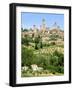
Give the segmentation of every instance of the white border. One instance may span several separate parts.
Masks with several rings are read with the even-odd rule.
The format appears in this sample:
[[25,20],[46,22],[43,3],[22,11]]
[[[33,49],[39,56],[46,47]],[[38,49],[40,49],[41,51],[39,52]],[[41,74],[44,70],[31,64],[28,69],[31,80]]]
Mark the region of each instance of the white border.
[[[39,8],[25,7],[16,7],[16,83],[19,84],[30,83],[45,82],[49,82],[64,81],[68,81],[69,79],[69,52],[68,54],[69,50],[69,12],[66,8],[65,10],[63,9],[53,9],[45,8],[47,9],[43,8]],[[59,14],[64,14],[64,75],[62,76],[56,76],[42,77],[30,77],[26,78],[28,77],[21,78],[21,12],[33,12],[38,13],[36,12],[41,13],[52,13],[56,14],[54,13]]]

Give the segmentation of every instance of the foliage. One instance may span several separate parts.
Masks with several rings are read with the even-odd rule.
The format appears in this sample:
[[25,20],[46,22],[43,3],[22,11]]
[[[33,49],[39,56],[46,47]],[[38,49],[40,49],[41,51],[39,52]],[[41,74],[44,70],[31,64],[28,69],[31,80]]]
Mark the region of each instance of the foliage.
[[39,44],[35,43],[35,49],[38,49],[38,45]]
[[50,45],[51,46],[52,45],[56,45],[56,43],[55,42],[51,42]]
[[28,29],[23,29],[23,31],[28,31]]
[[34,42],[38,44],[40,40],[39,37],[35,37]]
[[61,53],[57,51],[56,51],[51,55],[52,54],[44,55],[40,55],[42,54],[36,55],[34,55],[33,50],[26,48],[22,47],[22,66],[24,66],[25,65],[30,67],[30,65],[35,64],[39,66],[44,68],[45,69],[51,70],[51,72],[55,72],[53,71],[61,73],[65,72],[64,71],[64,67],[63,69],[64,65],[64,55]]
[[[21,57],[22,63],[21,61],[22,66],[27,66],[31,69],[26,72],[22,72],[24,73],[23,76],[32,76],[31,66],[32,64],[36,64],[38,66],[43,68],[43,70],[48,70],[49,73],[49,71],[53,74],[60,73],[64,73],[64,54],[61,52],[57,50],[55,50],[51,53],[48,53],[51,52],[47,49],[49,49],[50,46],[50,48],[54,47],[54,49],[56,45],[55,42],[50,43],[48,42],[49,43],[44,43],[42,42],[42,38],[39,36],[38,36],[33,39],[34,35],[31,37],[30,37],[27,35],[26,34],[24,38],[22,38],[21,44],[22,42],[22,47],[21,51],[22,49],[21,53]],[[45,52],[43,53],[39,53],[41,49],[42,50],[46,48],[46,49],[50,52],[46,53]],[[57,46],[63,48],[65,47],[63,46]],[[32,74],[35,75],[35,73]],[[56,37],[58,37],[57,35]]]
[[56,40],[62,37],[60,37],[60,36],[55,34],[51,34],[49,37],[50,39],[48,40]]
[[35,44],[35,49],[38,49],[39,45],[40,42],[40,48],[42,48],[42,44],[41,39],[39,34],[37,37],[36,36],[34,40]]
[[32,61],[34,57],[33,51],[30,49],[28,49],[24,47],[22,47],[22,54],[21,52],[22,56],[21,54],[22,62],[22,66],[26,65],[24,66],[30,66],[32,63]]
[[41,40],[40,44],[40,48],[43,48],[43,45]]
[[29,45],[29,39],[26,35],[26,37],[21,39],[22,40],[21,43],[27,46]]

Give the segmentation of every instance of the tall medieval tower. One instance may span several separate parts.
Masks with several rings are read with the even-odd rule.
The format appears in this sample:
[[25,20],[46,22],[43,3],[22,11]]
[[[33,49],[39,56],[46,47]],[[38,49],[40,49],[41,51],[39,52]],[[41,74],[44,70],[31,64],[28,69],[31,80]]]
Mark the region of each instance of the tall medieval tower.
[[44,33],[46,30],[46,23],[44,17],[42,20],[42,32]]
[[36,25],[33,25],[33,28],[35,37],[39,36],[38,35],[38,33]]

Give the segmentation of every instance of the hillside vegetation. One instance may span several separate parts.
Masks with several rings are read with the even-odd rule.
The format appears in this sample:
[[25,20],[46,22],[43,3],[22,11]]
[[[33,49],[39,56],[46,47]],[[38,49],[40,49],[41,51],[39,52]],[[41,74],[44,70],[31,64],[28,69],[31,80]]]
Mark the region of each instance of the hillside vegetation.
[[[22,69],[21,76],[24,77],[43,76],[48,76],[59,75],[63,75],[64,73],[64,48],[63,41],[64,43],[63,39],[64,41],[63,37],[61,37],[58,35],[52,34],[48,36],[48,40],[45,41],[45,42],[41,39],[44,38],[39,35],[35,37],[29,37],[29,35],[26,35],[23,39],[22,37],[22,41],[21,44],[22,42],[21,51],[21,60],[22,58],[21,67],[22,65],[21,71]],[[60,43],[62,44],[57,44],[56,42],[60,40],[61,41]],[[32,67],[33,66],[35,67]]]

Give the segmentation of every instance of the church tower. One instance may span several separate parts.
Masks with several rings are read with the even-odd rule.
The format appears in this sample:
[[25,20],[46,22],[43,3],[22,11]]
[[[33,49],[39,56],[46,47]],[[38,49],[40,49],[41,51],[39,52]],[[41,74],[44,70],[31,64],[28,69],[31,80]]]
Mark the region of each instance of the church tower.
[[36,38],[38,35],[38,33],[36,25],[33,25],[34,35]]
[[44,33],[46,30],[46,25],[44,17],[42,20],[42,32]]

